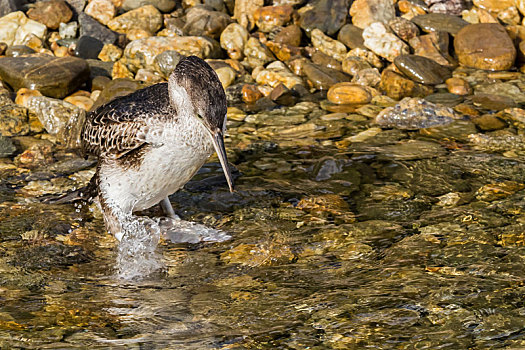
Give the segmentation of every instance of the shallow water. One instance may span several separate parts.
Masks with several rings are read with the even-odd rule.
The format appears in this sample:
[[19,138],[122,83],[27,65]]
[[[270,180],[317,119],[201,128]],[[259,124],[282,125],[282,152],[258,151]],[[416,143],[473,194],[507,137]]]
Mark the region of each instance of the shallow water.
[[[223,242],[188,244],[161,240],[158,250],[166,269],[139,281],[123,281],[117,278],[117,242],[106,233],[100,214],[86,206],[42,204],[22,190],[31,178],[12,169],[2,170],[0,190],[0,346],[30,348],[245,349],[444,349],[519,348],[525,346],[525,265],[524,207],[525,162],[522,158],[475,149],[466,138],[453,140],[434,131],[425,133],[385,130],[374,137],[344,146],[336,143],[342,135],[320,136],[315,146],[292,146],[286,140],[273,143],[261,131],[260,140],[244,146],[237,139],[229,140],[230,158],[240,172],[234,194],[229,193],[218,163],[208,163],[186,188],[170,198],[180,218],[216,228],[233,237]],[[363,124],[347,122],[348,136],[367,129]],[[155,207],[142,215],[157,216],[162,212]]]

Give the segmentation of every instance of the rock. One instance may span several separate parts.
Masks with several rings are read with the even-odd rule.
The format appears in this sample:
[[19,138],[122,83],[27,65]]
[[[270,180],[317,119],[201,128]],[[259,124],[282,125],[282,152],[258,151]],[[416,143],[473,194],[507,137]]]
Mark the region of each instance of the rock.
[[84,121],[85,116],[85,112],[81,109],[69,103],[64,101],[43,96],[36,96],[28,99],[26,107],[32,112],[35,113],[48,133],[55,135],[59,144],[66,145],[73,148],[79,145],[79,140],[80,130]]
[[88,0],[65,0],[73,11],[76,16],[80,15],[83,11],[86,5],[86,1]]
[[150,33],[154,34],[162,27],[163,21],[163,16],[153,5],[147,5],[142,7],[132,10],[114,18],[107,23],[107,26],[112,30],[117,32],[126,34],[131,29],[142,29]]
[[69,22],[73,14],[71,10],[65,2],[61,0],[51,0],[49,1],[40,1],[35,3],[33,7],[28,10],[27,15],[30,19],[34,20],[43,24],[48,28],[55,30],[59,28],[59,23],[65,23]]
[[262,66],[266,64],[275,60],[273,53],[269,50],[267,46],[263,44],[256,38],[250,37],[246,43],[244,49],[243,53],[247,58],[247,63],[253,67]]
[[125,58],[127,66],[131,69],[135,71],[141,68],[153,68],[155,57],[165,51],[172,50],[176,51],[185,56],[195,55],[201,58],[206,58],[210,56],[213,50],[213,45],[210,40],[203,37],[195,37],[191,36],[181,37],[165,37],[155,36],[132,41],[126,47],[123,56]]
[[[36,143],[24,151],[14,159],[15,164],[19,167],[28,168],[35,168],[39,166],[46,165],[52,163],[53,159],[52,149],[52,145],[44,143]],[[31,181],[26,187],[31,188]]]
[[97,58],[105,62],[115,62],[121,58],[123,53],[122,49],[112,44],[105,44],[99,53]]
[[480,8],[485,9],[489,11],[497,13],[506,9],[512,6],[515,6],[515,0],[473,0],[474,5],[475,5]]
[[101,24],[90,16],[84,13],[80,13],[78,17],[80,28],[80,36],[88,36],[93,37],[99,40],[105,44],[114,44],[117,40],[117,34],[105,26]]
[[8,46],[25,44],[26,38],[31,34],[33,34],[39,38],[44,38],[48,28],[43,24],[27,18],[23,12],[17,11],[8,14],[0,18],[0,42],[5,42]]
[[12,45],[14,46],[9,46],[5,52],[5,56],[12,57],[17,57],[22,55],[26,55],[35,53],[35,50],[25,45]]
[[303,52],[302,53],[302,48],[290,46],[284,44],[280,44],[270,41],[266,41],[266,45],[270,50],[274,54],[278,60],[283,61],[288,61],[292,59],[292,58],[301,57]]
[[105,45],[99,40],[95,38],[88,36],[81,36],[78,41],[75,48],[74,52],[75,56],[85,59],[97,59],[99,54]]
[[163,78],[157,72],[147,69],[140,68],[135,75],[134,79],[140,81],[153,84],[159,83],[163,81]]
[[440,13],[459,16],[462,12],[462,11],[467,9],[466,1],[462,0],[426,0],[428,6],[429,4],[429,12],[434,13]]
[[94,102],[90,97],[82,96],[69,96],[64,99],[64,101],[69,103],[73,105],[86,111],[89,111],[92,107],[94,103]]
[[254,14],[256,10],[264,5],[264,0],[236,0],[233,14],[234,12],[233,18],[237,20],[238,23],[249,31],[253,29],[255,25]]
[[244,27],[237,23],[231,23],[223,31],[220,36],[220,43],[222,48],[227,51],[227,53],[230,58],[239,60],[244,57],[244,48],[248,39],[249,33]]
[[106,25],[115,17],[116,13],[116,8],[110,0],[93,0],[89,2],[84,11],[84,13],[92,17],[102,24]]
[[311,9],[308,10],[301,14],[299,21],[299,26],[309,35],[312,30],[317,28],[327,35],[334,35],[345,23],[348,12],[349,3],[345,0],[317,0],[311,4]]
[[212,11],[200,6],[190,8],[186,15],[186,23],[182,30],[188,35],[208,36],[215,39],[218,39],[223,31],[231,22],[230,17],[225,13],[217,11]]
[[422,15],[412,18],[412,21],[418,25],[423,31],[428,32],[441,31],[449,33],[454,35],[458,33],[462,28],[469,24],[469,23],[460,18],[456,16],[449,15],[440,13],[434,13],[430,14]]
[[376,54],[392,62],[394,58],[402,54],[409,54],[409,47],[403,41],[398,38],[387,29],[383,23],[379,22],[375,22],[370,25],[363,31],[364,45]]
[[16,99],[15,97],[15,103],[22,106],[27,106],[27,100],[32,97],[35,96],[42,96],[42,94],[37,90],[33,90],[25,88],[22,88],[17,91]]
[[497,111],[502,110],[508,108],[513,108],[517,106],[516,102],[510,97],[503,95],[498,95],[481,93],[477,93],[471,97],[472,103],[479,109],[483,109],[493,111]]
[[401,39],[407,42],[419,35],[419,30],[417,26],[412,22],[404,18],[400,17],[396,17],[395,19],[391,20],[388,24],[391,30]]
[[520,15],[517,8],[513,6],[511,6],[505,10],[498,13],[497,17],[503,24],[512,25],[519,25],[520,23]]
[[338,41],[331,38],[318,29],[313,29],[311,32],[311,38],[312,44],[315,48],[324,53],[340,61],[344,59],[347,53],[345,45]]
[[285,85],[281,83],[274,88],[270,94],[269,97],[272,101],[279,105],[290,106],[294,105],[297,101],[297,96],[292,90],[288,89]]
[[387,24],[395,18],[395,8],[393,2],[389,0],[357,0],[352,3],[350,10],[350,15],[352,18],[352,23],[359,28],[364,29],[374,22],[380,22]]
[[356,57],[364,59],[365,61],[369,63],[372,67],[381,68],[383,67],[383,64],[380,58],[376,54],[371,51],[367,49],[363,49],[358,48],[354,49],[353,49],[348,52],[347,57]]
[[323,90],[327,90],[334,85],[341,82],[349,81],[350,79],[348,76],[341,72],[314,64],[309,62],[305,62],[303,69],[306,76],[316,89]]
[[275,61],[270,64],[256,75],[255,79],[257,83],[263,85],[265,84],[270,86],[275,87],[281,83],[290,89],[297,85],[303,85],[303,82],[301,78],[291,72],[283,63],[279,61]]
[[387,96],[396,100],[399,100],[405,97],[424,97],[432,93],[434,91],[431,87],[420,84],[402,76],[399,74],[389,69],[385,69],[382,73],[381,77],[381,81],[379,86],[381,90],[385,92]]
[[232,68],[228,66],[224,66],[219,68],[215,70],[224,89],[225,89],[233,83],[236,77],[236,72]]
[[341,71],[342,69],[342,63],[340,62],[336,59],[320,51],[315,51],[311,56],[311,58],[312,62],[318,65],[337,70]]
[[176,4],[176,0],[123,0],[121,5],[122,10],[126,12],[132,10],[142,7],[146,5],[151,5],[155,6],[158,10],[162,12],[167,13],[171,11],[175,8]]
[[16,148],[10,138],[5,136],[0,135],[0,158],[3,158],[8,157],[12,155],[16,152]]
[[0,107],[0,135],[7,136],[15,136],[26,135],[29,133],[28,112],[26,108],[19,106],[15,104],[11,103],[12,104],[7,104]]
[[255,10],[254,15],[254,20],[256,24],[260,31],[265,32],[269,32],[275,29],[275,28],[283,26],[289,22],[291,18],[293,11],[293,7],[288,5],[284,5],[280,6],[269,6],[261,7]]
[[[122,59],[117,61],[113,64],[112,69],[110,76],[113,79],[124,78],[128,78],[132,79],[134,78],[134,74],[133,73],[124,62]],[[139,68],[135,67],[136,68],[135,72],[142,68]]]
[[113,71],[114,62],[104,62],[97,59],[98,60],[87,59],[89,60],[86,60],[89,66],[90,70],[90,77],[93,78],[97,76],[102,76],[111,77],[112,69]]
[[416,16],[426,14],[429,8],[423,3],[421,1],[415,2],[408,0],[398,0],[397,5],[399,11],[403,14],[402,17],[410,20],[411,19]]
[[255,267],[260,266],[282,264],[290,263],[295,257],[290,247],[281,242],[273,241],[268,243],[248,244],[240,244],[222,253],[220,259],[228,264],[239,264],[245,266]]
[[380,112],[376,117],[376,123],[383,127],[394,127],[400,129],[419,129],[433,127],[448,124],[459,118],[451,108],[434,104],[420,98],[405,98],[393,107],[389,107]]
[[299,26],[293,24],[288,26],[281,29],[275,36],[273,40],[276,43],[292,46],[296,46],[297,47],[301,45],[302,32]]
[[258,100],[264,96],[260,90],[258,89],[256,85],[248,84],[244,84],[242,88],[241,95],[242,93],[242,99],[245,103],[250,104],[254,103]]
[[349,48],[351,49],[358,48],[365,48],[364,44],[364,40],[362,36],[363,30],[355,25],[349,24],[345,24],[340,30],[336,39],[341,42]]
[[102,105],[107,103],[118,97],[122,96],[127,95],[137,90],[145,87],[149,85],[139,81],[128,79],[117,78],[108,82],[105,86],[95,103],[92,109],[95,109]]
[[357,84],[346,82],[342,83],[338,83],[334,85],[328,90],[327,97],[328,101],[338,104],[364,104],[369,103],[374,95],[377,95],[377,92],[374,93],[371,88]]
[[473,68],[489,70],[509,70],[513,65],[517,53],[512,41],[506,32],[504,27],[498,24],[486,23],[472,24],[465,27],[458,33],[454,41],[454,48],[461,64]]
[[75,20],[71,22],[67,23],[60,23],[59,26],[59,34],[62,39],[67,39],[74,38],[77,36],[78,24]]
[[356,83],[364,86],[375,87],[379,85],[381,81],[381,75],[377,68],[366,68],[357,71],[351,81],[352,83]]
[[23,87],[39,90],[43,95],[60,98],[68,95],[75,90],[89,78],[89,67],[86,61],[82,59],[71,57],[56,58],[48,55],[40,56],[10,57],[0,57],[0,78],[7,82],[13,89],[17,90]]
[[480,129],[484,131],[490,131],[499,130],[507,127],[508,126],[505,122],[493,115],[489,114],[484,114],[484,115],[477,117],[475,117],[471,118],[472,122]]
[[455,77],[446,80],[445,82],[447,86],[448,91],[451,93],[458,95],[470,95],[472,92],[472,88],[471,90],[470,86],[467,81],[461,78]]
[[176,66],[178,64],[182,57],[177,51],[173,50],[166,50],[155,57],[153,66],[156,71],[160,73],[163,77],[167,79]]
[[10,13],[17,11],[22,10],[24,5],[26,5],[27,1],[23,0],[0,0],[0,17],[4,16]]
[[414,48],[414,54],[432,59],[432,60],[441,65],[452,67],[457,65],[456,61],[451,57],[448,51],[449,49],[449,35],[444,32],[433,32],[426,35],[422,35],[411,39],[409,43]]
[[419,83],[432,85],[436,85],[444,82],[447,78],[451,77],[451,71],[447,68],[426,57],[414,55],[400,55],[394,59],[394,64],[401,72],[414,81]]

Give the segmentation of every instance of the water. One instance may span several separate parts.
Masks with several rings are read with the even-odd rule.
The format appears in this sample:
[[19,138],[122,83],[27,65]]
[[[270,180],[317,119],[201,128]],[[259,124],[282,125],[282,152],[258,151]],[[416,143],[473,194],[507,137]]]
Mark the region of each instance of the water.
[[[439,134],[385,130],[365,141],[340,147],[341,136],[318,134],[315,141],[296,138],[295,146],[284,140],[249,142],[237,139],[229,140],[229,156],[242,175],[236,179],[236,193],[229,194],[219,163],[209,163],[183,190],[170,197],[177,213],[184,220],[176,231],[176,223],[170,222],[171,234],[162,235],[165,222],[154,219],[162,215],[158,207],[139,214],[141,226],[128,228],[147,248],[159,243],[156,251],[145,249],[139,260],[126,261],[128,249],[106,233],[100,213],[88,206],[42,204],[22,191],[29,181],[14,169],[1,170],[0,199],[0,348],[230,349],[448,349],[521,348],[525,346],[525,268],[524,205],[525,162],[521,156],[474,148],[466,138],[454,141]],[[347,122],[344,137],[366,130],[360,122]],[[193,223],[209,228],[196,237],[184,230]],[[145,270],[126,270],[131,265]]]

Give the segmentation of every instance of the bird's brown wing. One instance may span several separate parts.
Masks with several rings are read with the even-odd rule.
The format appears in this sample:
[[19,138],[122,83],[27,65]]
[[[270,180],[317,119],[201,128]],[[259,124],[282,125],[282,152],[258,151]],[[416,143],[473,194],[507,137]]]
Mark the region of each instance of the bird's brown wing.
[[148,131],[148,125],[157,120],[173,115],[174,111],[170,106],[167,88],[167,83],[157,84],[116,99],[100,107],[88,114],[82,132],[82,146],[85,153],[99,156],[103,155],[118,158],[141,147],[146,143],[145,136]]

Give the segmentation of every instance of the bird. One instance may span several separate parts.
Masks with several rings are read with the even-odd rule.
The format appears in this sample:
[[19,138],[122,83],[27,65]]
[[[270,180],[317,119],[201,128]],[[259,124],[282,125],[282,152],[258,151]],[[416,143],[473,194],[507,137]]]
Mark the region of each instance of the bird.
[[184,186],[215,151],[218,157],[230,191],[234,191],[233,179],[228,164],[224,142],[224,135],[226,128],[227,100],[223,87],[215,71],[202,59],[195,56],[189,56],[180,60],[166,82],[153,85],[115,99],[88,113],[81,131],[81,146],[85,156],[93,155],[98,157],[96,171],[88,186],[90,190],[89,196],[98,199],[107,230],[120,241],[125,233],[123,229],[123,220],[133,216],[133,212],[147,209],[159,203],[167,217],[177,218],[168,197]]

